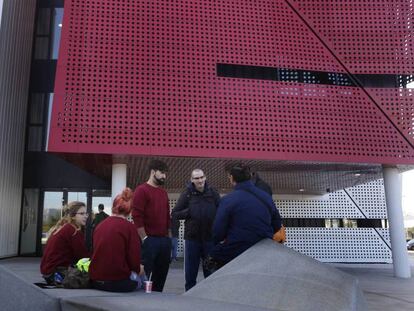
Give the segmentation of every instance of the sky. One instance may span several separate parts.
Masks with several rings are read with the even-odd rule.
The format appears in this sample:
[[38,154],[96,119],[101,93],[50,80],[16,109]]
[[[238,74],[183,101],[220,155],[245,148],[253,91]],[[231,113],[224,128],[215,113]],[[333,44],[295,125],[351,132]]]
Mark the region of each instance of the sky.
[[402,203],[404,218],[405,227],[414,227],[414,170],[406,172],[402,174]]

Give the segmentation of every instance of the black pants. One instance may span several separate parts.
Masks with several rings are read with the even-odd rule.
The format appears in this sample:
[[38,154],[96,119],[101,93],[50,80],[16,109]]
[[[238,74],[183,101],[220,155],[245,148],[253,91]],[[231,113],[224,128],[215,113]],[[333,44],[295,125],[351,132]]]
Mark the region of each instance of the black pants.
[[126,280],[112,281],[92,281],[92,287],[96,289],[105,291],[114,292],[129,292],[133,291],[137,288],[138,282],[133,281],[129,279],[124,279]]
[[144,266],[145,272],[148,279],[149,279],[151,275],[151,281],[153,282],[152,291],[162,292],[167,276],[169,268],[170,263],[171,249],[171,239],[168,237],[158,237],[148,236],[142,245],[141,251],[142,253],[142,262]]

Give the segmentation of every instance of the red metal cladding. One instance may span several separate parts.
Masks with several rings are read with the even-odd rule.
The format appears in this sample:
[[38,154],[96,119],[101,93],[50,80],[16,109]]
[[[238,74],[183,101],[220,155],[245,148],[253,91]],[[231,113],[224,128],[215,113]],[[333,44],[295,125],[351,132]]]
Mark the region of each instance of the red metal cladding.
[[[346,70],[353,74],[401,74],[412,75],[414,71],[414,32],[413,28],[414,8],[413,1],[400,0],[395,1],[381,0],[370,1],[352,0],[348,1],[322,0],[287,0],[294,8],[299,16],[305,20],[308,25],[340,61]],[[366,88],[365,90],[374,100],[379,107],[412,144],[414,144],[414,106],[413,101],[414,89],[396,89]]]
[[223,63],[333,72],[346,72],[343,67],[285,1],[265,0],[261,1],[227,0],[208,1],[66,0],[49,144],[49,151],[68,152],[234,158],[414,164],[414,151],[412,145],[395,127],[367,94],[361,88],[217,77],[215,64]]
[[366,90],[381,107],[382,109],[410,142],[414,145],[414,88],[410,89],[406,89],[402,88],[396,89],[368,88]]
[[351,73],[414,74],[414,34],[413,29],[414,7],[413,1],[401,0],[349,0],[345,1],[331,0],[285,0],[296,9],[298,14],[303,18],[324,42],[330,47]]

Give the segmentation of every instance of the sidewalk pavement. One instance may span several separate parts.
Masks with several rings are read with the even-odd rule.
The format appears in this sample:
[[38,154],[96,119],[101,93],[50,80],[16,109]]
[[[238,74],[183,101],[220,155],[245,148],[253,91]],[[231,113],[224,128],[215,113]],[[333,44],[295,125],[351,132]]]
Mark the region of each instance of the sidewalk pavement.
[[[409,279],[398,279],[393,276],[393,266],[389,264],[328,264],[337,268],[358,278],[370,311],[410,311],[414,310],[414,252],[410,252],[410,258],[412,275],[413,277]],[[184,291],[184,281],[183,260],[181,259],[171,264],[164,291],[165,293],[176,294],[182,294]],[[25,280],[31,283],[38,281],[40,278],[40,273],[37,269],[33,269],[33,265],[37,267],[40,263],[40,258],[26,258],[20,257],[0,260],[0,264],[12,267],[17,264],[26,263],[28,269],[24,269],[20,272],[25,274]],[[198,282],[203,279],[201,268],[198,277]]]
[[[393,266],[390,264],[329,264],[339,269],[344,272],[348,273],[359,279],[361,288],[362,289],[370,311],[410,311],[414,310],[414,252],[410,252],[410,259],[412,275],[412,279],[402,279],[393,277]],[[183,262],[181,258],[178,262],[172,262],[164,290],[167,293],[171,293],[180,294],[184,292],[184,281]],[[201,268],[198,277],[198,282],[203,279]]]

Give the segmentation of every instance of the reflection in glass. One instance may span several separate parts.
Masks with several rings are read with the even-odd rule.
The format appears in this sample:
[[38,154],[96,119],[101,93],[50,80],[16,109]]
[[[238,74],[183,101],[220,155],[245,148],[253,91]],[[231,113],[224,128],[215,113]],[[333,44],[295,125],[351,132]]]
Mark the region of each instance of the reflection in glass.
[[48,59],[48,52],[49,38],[47,37],[36,37],[35,48],[34,58],[37,59]]
[[28,139],[28,143],[27,150],[30,151],[42,151],[43,128],[42,126],[41,126],[30,126],[29,128]]
[[59,49],[61,34],[61,30],[63,26],[62,24],[63,22],[63,8],[54,8],[53,11],[52,15],[53,21],[52,31],[51,44],[51,59],[57,59],[58,57]]
[[62,210],[63,192],[44,192],[43,216],[42,231],[42,245],[46,244],[47,240],[47,234],[50,229],[54,226],[61,217]]
[[47,152],[48,148],[49,134],[50,128],[51,116],[53,103],[54,93],[50,93],[48,94],[48,98],[47,109],[48,109],[47,113],[48,115],[46,133],[46,144],[45,149]]
[[87,193],[85,192],[69,192],[68,195],[68,203],[72,201],[79,201],[85,203],[86,206],[87,200]]
[[49,34],[50,24],[50,8],[40,8],[38,11],[37,22],[36,35],[47,35]]
[[20,243],[20,255],[34,254],[36,251],[36,237],[38,213],[39,189],[24,189],[23,202],[22,211]]
[[30,108],[30,123],[33,124],[41,124],[43,123],[44,103],[45,94],[43,93],[32,93],[31,95]]

